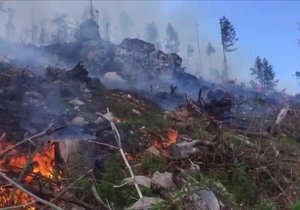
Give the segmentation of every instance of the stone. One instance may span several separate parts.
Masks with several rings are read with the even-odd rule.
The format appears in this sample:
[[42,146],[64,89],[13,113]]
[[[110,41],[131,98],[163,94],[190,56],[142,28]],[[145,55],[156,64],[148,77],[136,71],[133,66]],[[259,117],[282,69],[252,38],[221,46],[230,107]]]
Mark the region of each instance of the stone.
[[161,158],[161,156],[160,152],[156,147],[152,146],[147,149],[145,151],[143,155],[146,156],[152,157]]
[[164,189],[165,190],[171,190],[175,188],[175,185],[172,178],[173,177],[172,174],[167,172],[161,173],[157,171],[156,171],[152,177],[151,182],[152,183],[158,187],[160,187]]

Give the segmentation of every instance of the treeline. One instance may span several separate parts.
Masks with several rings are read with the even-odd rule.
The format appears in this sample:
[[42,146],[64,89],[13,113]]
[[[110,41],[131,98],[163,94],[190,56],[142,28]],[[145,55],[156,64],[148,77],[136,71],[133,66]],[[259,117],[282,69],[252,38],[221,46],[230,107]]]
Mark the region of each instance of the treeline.
[[[79,29],[79,22],[74,23],[70,21],[68,13],[56,13],[52,19],[40,20],[37,24],[34,19],[34,12],[32,9],[32,24],[27,28],[23,28],[22,43],[31,43],[37,45],[43,45],[61,43],[73,41],[75,32]],[[201,63],[200,46],[198,39],[198,43],[187,43],[186,48],[186,53],[182,52],[181,42],[177,30],[171,22],[166,25],[164,39],[160,37],[158,26],[154,20],[145,25],[142,36],[145,40],[154,44],[157,49],[161,49],[169,53],[179,53],[186,56],[187,60],[193,57]],[[222,53],[223,55],[223,62],[220,70],[213,65],[214,55],[217,52],[216,47],[209,42],[206,47],[206,54],[209,61],[209,66],[210,78],[215,81],[226,82],[229,80],[229,66],[228,54],[237,50],[235,44],[238,40],[234,26],[227,17],[223,16],[219,20]],[[254,65],[251,69],[251,74],[259,86],[266,88],[273,88],[278,84],[278,80],[275,80],[275,73],[272,66],[266,58],[257,57]],[[102,39],[110,41],[112,37],[111,19],[106,9],[100,11],[95,8],[89,8],[84,11],[83,19],[93,19],[99,26],[100,32]],[[135,37],[139,35],[134,34],[134,22],[131,16],[123,10],[119,15],[118,33],[124,38],[129,37]],[[6,31],[5,39],[10,40],[13,36],[15,28],[14,23],[15,11],[11,8],[6,8],[2,1],[0,3],[0,13],[4,13],[7,17],[7,21],[5,25]],[[194,57],[196,45],[199,49],[199,57]],[[297,78],[300,78],[297,73]]]

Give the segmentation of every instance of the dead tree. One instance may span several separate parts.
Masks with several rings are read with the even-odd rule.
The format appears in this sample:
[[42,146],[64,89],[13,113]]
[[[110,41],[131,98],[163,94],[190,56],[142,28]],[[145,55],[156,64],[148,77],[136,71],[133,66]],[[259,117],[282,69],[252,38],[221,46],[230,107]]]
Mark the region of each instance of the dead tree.
[[177,86],[170,85],[170,94],[173,95],[174,95],[177,88]]

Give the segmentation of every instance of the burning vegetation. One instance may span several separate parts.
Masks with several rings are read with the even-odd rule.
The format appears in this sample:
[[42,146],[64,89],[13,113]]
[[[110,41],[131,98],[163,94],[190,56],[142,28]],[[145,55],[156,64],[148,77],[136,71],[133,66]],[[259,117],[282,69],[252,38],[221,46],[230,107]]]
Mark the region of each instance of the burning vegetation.
[[[1,129],[2,134],[0,142],[1,207],[20,207],[27,209],[39,209],[47,206],[56,209],[63,209],[70,206],[86,209],[107,209],[111,208],[120,209],[130,206],[134,209],[152,208],[167,209],[190,209],[205,205],[209,208],[218,209],[236,208],[243,203],[247,208],[262,209],[269,205],[273,208],[286,209],[294,203],[299,195],[299,146],[297,121],[300,115],[296,105],[285,106],[272,104],[266,98],[254,99],[249,96],[245,100],[235,96],[235,84],[230,93],[219,89],[209,90],[206,98],[201,88],[196,101],[186,95],[180,107],[170,111],[165,111],[150,101],[147,94],[134,91],[107,90],[98,79],[91,78],[83,63],[79,63],[69,70],[49,66],[45,71],[45,76],[39,76],[30,71],[13,67],[3,67],[0,73],[2,99],[0,103]],[[12,103],[12,97],[16,94],[23,97],[16,103]],[[256,106],[265,111],[265,117],[257,114]],[[177,97],[174,91],[171,97]],[[139,200],[133,199],[138,194]],[[155,95],[150,99],[155,101]]]
[[[42,184],[44,185],[42,186],[53,192],[58,191],[61,185],[60,180],[60,173],[58,168],[56,168],[55,161],[55,143],[49,143],[35,150],[36,151],[31,150],[27,151],[19,148],[15,148],[11,150],[5,158],[2,158],[0,162],[0,168],[1,172],[8,174],[12,177],[15,177],[22,185],[31,187],[36,186],[36,187]],[[4,207],[12,205],[13,206],[22,206],[26,209],[36,209],[36,200],[21,189],[17,188],[12,185],[7,184],[3,184],[0,188],[0,206]],[[13,148],[14,145],[6,141],[2,140],[1,143],[2,152],[6,148]],[[3,153],[0,154],[3,156]]]
[[[154,209],[158,210],[171,209],[208,209],[212,210],[231,209],[286,210],[296,206],[300,196],[300,124],[300,98],[275,89],[277,82],[273,68],[266,58],[257,57],[251,72],[255,80],[249,86],[229,78],[227,54],[235,50],[234,45],[237,39],[233,25],[225,16],[220,19],[220,24],[224,60],[221,75],[211,64],[210,69],[218,79],[218,83],[213,83],[185,72],[182,58],[176,53],[179,49],[179,37],[172,24],[168,24],[167,54],[160,50],[157,38],[150,37],[152,44],[139,39],[126,38],[118,45],[103,39],[99,32],[99,26],[95,19],[95,10],[91,7],[90,18],[78,26],[72,42],[51,44],[42,47],[13,44],[0,39],[0,45],[12,50],[7,53],[14,55],[15,49],[25,49],[34,59],[26,59],[18,54],[12,58],[0,50],[0,207],[6,209],[85,209],[90,210],[107,209]],[[54,22],[60,22],[55,39],[62,41],[65,15],[55,17]],[[49,65],[45,68],[40,64],[41,58],[54,58],[67,67]],[[207,54],[211,58],[216,50],[210,43],[207,48]],[[155,21],[147,26],[147,31],[154,32],[156,27]],[[194,52],[193,45],[188,45],[188,57]],[[122,17],[129,26],[128,14],[124,13]]]

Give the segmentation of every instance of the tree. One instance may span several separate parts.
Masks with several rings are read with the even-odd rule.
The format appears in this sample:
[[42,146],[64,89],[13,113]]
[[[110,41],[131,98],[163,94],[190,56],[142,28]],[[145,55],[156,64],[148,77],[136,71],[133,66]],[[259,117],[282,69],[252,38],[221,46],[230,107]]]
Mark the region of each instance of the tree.
[[160,44],[158,42],[159,36],[157,26],[155,22],[156,21],[152,21],[152,23],[147,24],[145,30],[145,39],[150,42],[154,44],[156,47]]
[[6,38],[7,40],[11,40],[11,39],[13,35],[14,26],[13,21],[14,16],[15,12],[14,9],[10,8],[8,8],[7,11],[8,17],[7,22],[5,26],[6,26]]
[[130,16],[127,12],[123,11],[120,14],[120,25],[122,33],[123,38],[131,36],[133,25],[134,27],[134,24]]
[[103,31],[103,35],[104,33],[103,39],[107,40],[109,41],[111,37],[110,38],[111,34],[111,26],[110,22],[111,23],[109,15],[107,10],[105,9],[104,9],[102,14],[103,14],[102,20],[100,24],[101,27],[102,25]]
[[223,55],[224,59],[223,62],[223,67],[222,76],[224,77],[223,79],[227,80],[228,78],[228,67],[227,63],[226,52],[232,52],[236,50],[238,48],[233,48],[233,47],[235,43],[238,39],[236,36],[236,33],[234,28],[230,21],[224,16],[220,19],[219,24],[220,22],[221,40],[223,51]]
[[187,46],[187,58],[189,58],[193,56],[194,52],[195,51],[193,46],[189,44]]
[[110,39],[110,32],[111,34],[110,28],[110,24],[108,23],[105,24],[104,39],[109,41]]
[[269,64],[268,60],[265,58],[261,59],[260,57],[257,57],[255,61],[254,67],[250,69],[252,73],[251,74],[263,88],[266,88],[271,89],[275,87],[277,85],[278,81],[279,80],[275,80],[275,73],[271,64]]
[[167,26],[166,31],[167,36],[166,40],[166,44],[165,47],[168,53],[178,53],[179,51],[180,42],[178,36],[177,32],[173,27],[171,23],[170,22]]
[[300,72],[298,71],[296,71],[294,75],[296,78],[296,83],[297,87],[296,85],[297,89],[297,95],[299,91],[298,92],[300,84]]
[[262,84],[263,84],[263,66],[262,61],[260,57],[256,57],[255,64],[254,62],[254,67],[250,68],[251,72],[252,77],[253,76],[257,83]]
[[206,48],[206,53],[209,57],[210,69],[211,74],[212,72],[212,66],[211,55],[213,55],[216,51],[216,49],[210,44],[212,43],[209,43]]
[[46,35],[45,26],[44,28],[45,23],[42,22],[40,26],[41,30],[40,28],[39,43],[40,45],[44,45],[46,42]]
[[273,66],[270,64],[269,64],[267,59],[265,57],[263,60],[263,87],[268,88],[273,88],[277,85],[278,81],[279,80],[274,81],[275,77],[275,72],[273,70]]
[[67,20],[68,14],[66,13],[56,13],[54,18],[51,20],[52,22],[56,27],[56,32],[53,36],[53,42],[56,43],[62,43],[66,41],[67,41],[68,35],[68,27]]

